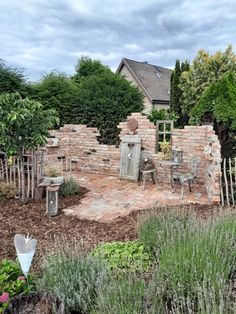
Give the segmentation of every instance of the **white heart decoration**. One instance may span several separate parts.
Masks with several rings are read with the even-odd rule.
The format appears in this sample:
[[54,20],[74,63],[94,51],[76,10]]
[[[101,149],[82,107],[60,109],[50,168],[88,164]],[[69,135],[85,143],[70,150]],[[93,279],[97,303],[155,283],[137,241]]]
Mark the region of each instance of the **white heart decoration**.
[[20,234],[16,234],[14,237],[14,243],[19,261],[21,266],[22,272],[23,272],[25,276],[27,276],[30,268],[35,251],[36,250],[37,240],[35,239],[30,238],[28,234],[27,237],[26,237]]

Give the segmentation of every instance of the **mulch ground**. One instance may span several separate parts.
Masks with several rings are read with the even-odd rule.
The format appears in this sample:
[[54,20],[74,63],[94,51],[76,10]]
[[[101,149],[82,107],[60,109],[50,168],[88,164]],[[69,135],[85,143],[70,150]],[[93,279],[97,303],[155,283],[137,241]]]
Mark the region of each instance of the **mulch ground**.
[[72,205],[79,204],[82,197],[84,197],[87,191],[85,188],[81,188],[80,194],[59,199],[59,205],[60,209],[58,215],[53,217],[46,216],[46,203],[45,199],[38,201],[30,201],[24,204],[15,199],[0,201],[0,260],[3,258],[9,258],[11,259],[16,257],[13,241],[15,233],[29,234],[38,240],[37,251],[37,255],[42,255],[49,249],[55,245],[55,238],[66,238],[67,241],[81,241],[86,248],[90,249],[100,242],[121,241],[133,240],[136,236],[135,228],[137,217],[137,213],[118,219],[114,222],[108,223],[101,223],[85,220],[79,220],[78,218],[70,216],[65,216],[62,209]]
[[[55,239],[66,239],[67,242],[73,241],[82,242],[84,250],[90,250],[100,242],[123,241],[133,240],[137,237],[136,232],[136,228],[137,222],[140,212],[134,212],[127,216],[119,218],[112,222],[106,223],[102,223],[86,220],[81,220],[75,217],[69,216],[65,216],[62,209],[72,205],[79,204],[81,199],[86,195],[87,191],[85,188],[81,188],[80,194],[59,199],[59,204],[60,210],[58,215],[54,217],[48,217],[46,214],[46,203],[45,199],[38,201],[32,201],[22,204],[19,200],[13,199],[0,202],[0,260],[3,258],[15,259],[16,255],[13,243],[13,238],[16,233],[29,234],[38,240],[37,251],[37,255],[39,258],[55,246]],[[214,210],[207,206],[195,206],[196,213],[201,216],[209,215]]]

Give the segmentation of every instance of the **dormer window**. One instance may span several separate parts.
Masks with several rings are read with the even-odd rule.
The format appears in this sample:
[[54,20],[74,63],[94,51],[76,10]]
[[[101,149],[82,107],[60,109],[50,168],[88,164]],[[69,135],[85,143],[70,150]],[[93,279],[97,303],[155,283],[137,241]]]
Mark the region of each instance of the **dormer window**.
[[156,72],[156,74],[160,79],[160,75],[161,76],[159,72]]

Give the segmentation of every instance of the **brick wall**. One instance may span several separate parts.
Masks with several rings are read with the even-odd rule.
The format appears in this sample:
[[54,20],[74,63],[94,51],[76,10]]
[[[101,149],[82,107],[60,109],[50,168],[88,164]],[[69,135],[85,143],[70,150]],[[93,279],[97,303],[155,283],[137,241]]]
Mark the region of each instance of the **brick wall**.
[[[119,176],[120,152],[120,148],[112,145],[107,145],[99,144],[97,138],[99,135],[98,129],[87,127],[84,125],[66,125],[58,130],[50,131],[50,135],[55,138],[50,139],[46,147],[46,161],[54,161],[60,158],[70,158],[79,170],[84,171]],[[183,150],[183,162],[177,171],[184,173],[189,170],[189,165],[190,159],[194,156],[199,156],[201,160],[198,177],[198,184],[207,191],[210,202],[220,202],[220,185],[221,171],[220,166],[221,158],[219,141],[211,126],[187,126],[183,129],[174,129],[172,133],[172,146]],[[140,113],[134,113],[127,118],[135,118],[138,122],[137,134],[139,134],[142,140],[142,150],[148,151],[156,161],[158,173],[159,184],[168,183],[169,185],[168,170],[158,164],[158,156],[156,153],[156,126]],[[127,122],[122,122],[117,126],[121,129],[120,134],[120,140],[124,135],[131,134],[127,127]]]

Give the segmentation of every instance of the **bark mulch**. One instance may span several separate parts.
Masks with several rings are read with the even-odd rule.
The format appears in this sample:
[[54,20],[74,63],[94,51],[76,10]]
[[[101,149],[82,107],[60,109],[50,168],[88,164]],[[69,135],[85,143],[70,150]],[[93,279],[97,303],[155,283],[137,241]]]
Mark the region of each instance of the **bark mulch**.
[[[72,216],[65,216],[62,209],[72,205],[79,204],[81,199],[86,195],[87,190],[82,187],[79,194],[62,198],[59,201],[60,210],[58,215],[54,217],[48,217],[46,214],[46,203],[45,199],[38,201],[33,200],[23,204],[18,200],[15,199],[0,201],[0,260],[4,258],[15,259],[16,255],[13,243],[13,238],[16,233],[29,234],[38,240],[37,251],[38,258],[42,257],[46,252],[50,252],[51,248],[55,247],[55,239],[63,239],[70,243],[70,241],[83,242],[83,246],[85,250],[90,250],[100,242],[123,241],[133,240],[137,237],[136,230],[137,221],[140,213],[145,211],[136,211],[127,216],[118,218],[114,221],[107,223],[103,223],[86,220],[81,220]],[[207,206],[191,206],[197,213],[201,217],[214,213],[214,208]]]
[[19,200],[13,199],[0,202],[0,259],[5,258],[14,259],[16,255],[13,243],[13,238],[16,233],[29,234],[38,240],[37,251],[37,255],[41,256],[52,247],[55,245],[55,238],[63,238],[69,241],[82,241],[84,247],[90,249],[100,242],[121,241],[133,240],[136,236],[135,227],[137,219],[137,212],[126,217],[119,218],[115,221],[110,223],[99,223],[94,221],[84,220],[79,220],[78,218],[70,216],[65,216],[62,209],[72,205],[78,204],[88,191],[82,187],[79,194],[62,198],[59,201],[60,210],[58,215],[54,217],[48,217],[46,214],[46,203],[45,199],[38,201],[33,200],[23,204]]

